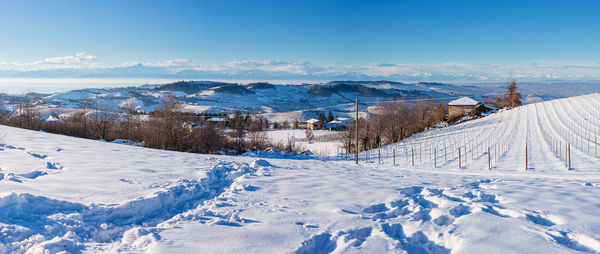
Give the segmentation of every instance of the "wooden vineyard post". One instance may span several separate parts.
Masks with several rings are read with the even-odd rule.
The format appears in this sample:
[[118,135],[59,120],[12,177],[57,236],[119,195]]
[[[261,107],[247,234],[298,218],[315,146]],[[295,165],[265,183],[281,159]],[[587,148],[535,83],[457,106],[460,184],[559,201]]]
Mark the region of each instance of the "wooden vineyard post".
[[395,167],[396,155],[396,150],[394,147],[393,152],[393,164]]
[[419,162],[421,166],[422,160],[422,150],[421,143],[419,143]]
[[491,159],[490,150],[491,150],[488,146],[488,170],[491,170]]
[[468,163],[468,153],[467,144],[464,144],[465,149],[464,150],[464,164],[467,165]]
[[567,140],[565,144],[565,155],[564,153],[565,157],[564,157],[565,159],[565,166],[568,166],[568,153],[569,155],[568,151],[569,141]]
[[447,160],[447,155],[446,144],[444,144],[444,156],[446,162]]
[[460,146],[458,150],[459,160],[459,168],[461,168],[461,150]]
[[434,167],[437,167],[437,150],[438,149],[434,150]]
[[525,165],[525,170],[529,169],[528,168],[528,146],[526,142],[525,149],[525,158],[526,156]]
[[411,148],[411,153],[412,161],[412,165],[414,168],[414,148]]
[[379,147],[378,152],[378,164],[381,164],[381,150]]
[[570,142],[568,145],[568,169],[571,170],[572,170],[571,164],[571,160],[570,147]]
[[356,131],[355,142],[356,150],[355,159],[355,163],[358,164],[359,162],[358,156],[359,150],[359,141],[358,143],[359,135],[359,127],[358,108],[358,99],[356,96],[356,112],[355,125]]

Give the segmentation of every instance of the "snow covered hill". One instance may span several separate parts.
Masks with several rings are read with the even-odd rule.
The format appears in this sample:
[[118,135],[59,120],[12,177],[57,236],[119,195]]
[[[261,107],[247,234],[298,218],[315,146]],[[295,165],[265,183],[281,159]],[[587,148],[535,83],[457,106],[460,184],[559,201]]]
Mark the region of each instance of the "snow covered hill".
[[360,165],[346,159],[275,159],[189,154],[100,142],[0,126],[0,137],[5,136],[0,151],[0,253],[57,253],[62,251],[95,253],[136,252],[172,253],[521,253],[600,253],[600,191],[599,148],[600,94],[592,94],[524,106],[447,128],[421,133],[399,143],[361,154]]
[[354,100],[358,97],[364,106],[373,105],[382,100],[425,98],[436,98],[440,101],[448,101],[461,95],[483,94],[486,90],[473,87],[436,83],[405,83],[386,81],[333,81],[328,83],[316,84],[287,85],[263,83],[238,84],[221,82],[205,81],[182,81],[163,85],[148,85],[137,87],[108,88],[102,89],[91,88],[51,94],[30,94],[46,105],[52,105],[64,108],[80,108],[98,104],[105,108],[116,110],[122,109],[126,105],[147,112],[153,111],[166,95],[172,95],[185,104],[184,110],[193,113],[207,113],[230,114],[238,110],[243,112],[260,113],[271,119],[282,121],[304,120],[317,117],[317,112],[332,111],[341,117],[352,113]]
[[[362,111],[378,102],[399,99],[409,100],[426,98],[439,102],[447,102],[465,95],[482,101],[505,92],[506,83],[478,83],[457,85],[445,83],[427,82],[406,83],[381,80],[383,81],[331,81],[326,83],[304,84],[273,84],[261,82],[243,84],[214,81],[182,81],[164,84],[108,88],[89,88],[49,94],[37,93],[29,93],[30,98],[37,99],[40,105],[47,106],[39,110],[45,115],[56,115],[57,111],[71,111],[75,108],[89,108],[97,105],[105,109],[124,111],[131,109],[148,112],[153,111],[167,95],[172,95],[185,104],[182,110],[193,113],[222,114],[232,114],[237,111],[261,114],[270,120],[281,122],[285,121],[292,122],[296,120],[302,121],[317,117],[322,111],[332,111],[336,116],[347,117],[353,114],[355,97],[360,99]],[[519,90],[522,94],[524,103],[532,103],[598,91],[596,83],[575,84],[571,83],[519,83]],[[18,97],[13,101],[19,101]]]

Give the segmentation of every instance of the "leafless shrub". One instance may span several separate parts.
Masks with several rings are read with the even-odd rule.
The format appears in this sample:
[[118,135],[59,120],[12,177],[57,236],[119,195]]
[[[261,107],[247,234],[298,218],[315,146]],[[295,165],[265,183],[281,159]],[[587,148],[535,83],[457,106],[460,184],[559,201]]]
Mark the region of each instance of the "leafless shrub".
[[267,148],[271,145],[271,143],[266,133],[261,131],[253,131],[255,132],[250,132],[248,135],[248,147],[254,149],[258,149],[263,150]]
[[310,129],[306,129],[305,132],[305,137],[307,141],[309,144],[313,143],[314,139],[314,134],[312,130]]
[[221,129],[219,129],[211,125],[201,127],[193,130],[191,140],[191,145],[192,149],[191,152],[203,153],[208,154],[213,154],[217,153],[223,149],[228,147],[229,145],[226,138]]
[[288,136],[285,149],[290,152],[293,151],[300,151],[304,150],[303,146],[296,141],[295,137],[291,136],[292,137]]
[[282,141],[271,144],[273,145],[271,146],[281,151],[292,152],[296,151],[297,152],[305,150],[303,146],[298,142],[294,136],[288,136],[286,141]]

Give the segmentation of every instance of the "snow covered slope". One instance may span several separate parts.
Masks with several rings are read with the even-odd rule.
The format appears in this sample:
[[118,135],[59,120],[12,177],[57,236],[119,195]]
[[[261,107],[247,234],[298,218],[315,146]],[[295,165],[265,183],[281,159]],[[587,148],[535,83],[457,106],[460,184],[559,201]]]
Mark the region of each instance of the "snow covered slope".
[[184,108],[185,112],[200,113],[214,113],[229,114],[239,110],[244,112],[261,113],[270,119],[281,121],[304,120],[317,117],[319,112],[326,111],[337,112],[340,117],[352,113],[354,100],[358,97],[363,105],[372,105],[382,100],[425,98],[437,98],[441,101],[447,101],[455,97],[459,94],[471,95],[475,93],[484,94],[485,90],[448,84],[434,83],[416,83],[412,84],[386,81],[336,81],[328,83],[318,84],[286,85],[281,84],[255,83],[244,85],[230,83],[206,81],[182,81],[163,85],[96,89],[94,88],[76,90],[48,95],[32,94],[31,96],[37,98],[45,105],[53,105],[68,108],[88,107],[95,104],[98,96],[98,104],[105,108],[110,108],[116,110],[128,104],[139,110],[148,112],[153,111],[166,95],[172,95],[185,104]]
[[[600,95],[594,94],[524,106],[451,127],[423,133],[381,149],[382,163],[378,163],[378,150],[360,154],[360,164],[356,166],[352,160],[278,159],[199,155],[156,150],[74,138],[0,126],[0,136],[6,135],[0,154],[0,253],[16,252],[47,253],[66,252],[244,253],[551,253],[600,253],[600,174],[597,136],[600,117]],[[568,146],[573,171],[568,171]]]

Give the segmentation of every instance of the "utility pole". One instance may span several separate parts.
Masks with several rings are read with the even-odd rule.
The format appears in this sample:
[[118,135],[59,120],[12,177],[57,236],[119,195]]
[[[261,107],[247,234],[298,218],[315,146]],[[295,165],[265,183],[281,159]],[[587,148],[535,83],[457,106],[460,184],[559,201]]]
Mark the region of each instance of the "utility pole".
[[359,126],[358,119],[359,121],[358,114],[358,99],[356,96],[356,112],[355,125],[356,131],[355,142],[356,150],[355,159],[355,163],[358,164],[359,143],[358,141],[359,137]]

